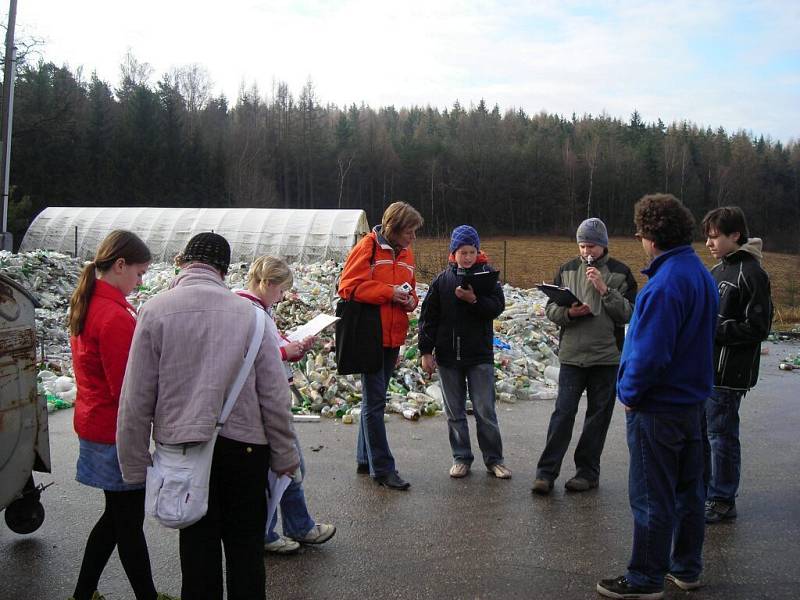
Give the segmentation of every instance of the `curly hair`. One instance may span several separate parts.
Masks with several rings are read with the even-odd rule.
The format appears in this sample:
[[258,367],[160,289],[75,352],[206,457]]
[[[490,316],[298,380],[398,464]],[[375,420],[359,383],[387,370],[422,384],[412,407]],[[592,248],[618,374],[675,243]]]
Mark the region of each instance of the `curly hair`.
[[650,194],[643,197],[637,202],[634,208],[634,222],[637,229],[637,234],[646,239],[653,241],[658,249],[664,251],[692,243],[695,224],[695,220],[692,214],[681,201],[671,194]]

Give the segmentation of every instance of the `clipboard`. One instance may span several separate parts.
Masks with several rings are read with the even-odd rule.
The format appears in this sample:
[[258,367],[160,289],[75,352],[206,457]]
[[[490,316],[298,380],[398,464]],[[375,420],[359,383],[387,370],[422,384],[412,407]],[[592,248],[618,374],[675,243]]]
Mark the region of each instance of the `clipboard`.
[[570,307],[575,303],[582,304],[582,303],[568,287],[560,287],[552,284],[542,283],[542,284],[535,286],[549,297],[548,298],[554,302],[559,306]]
[[465,273],[462,277],[460,287],[464,288],[471,285],[473,292],[477,295],[489,295],[494,291],[499,280],[500,271],[485,271],[474,273]]

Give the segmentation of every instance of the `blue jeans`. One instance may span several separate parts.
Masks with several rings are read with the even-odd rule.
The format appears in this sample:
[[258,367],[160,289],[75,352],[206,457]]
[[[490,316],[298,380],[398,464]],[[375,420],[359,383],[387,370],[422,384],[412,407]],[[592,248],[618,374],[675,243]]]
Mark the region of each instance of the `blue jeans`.
[[362,464],[368,464],[371,476],[376,477],[383,476],[396,471],[394,458],[389,448],[384,418],[387,391],[390,378],[394,370],[399,352],[399,348],[383,348],[383,368],[376,373],[370,374],[362,374],[362,401],[357,444],[357,463]]
[[698,580],[702,571],[702,549],[704,538],[704,526],[703,445],[701,427],[703,408],[701,404],[673,413],[649,413],[635,410],[626,412],[627,440],[630,453],[629,484],[629,498],[634,520],[633,550],[626,577],[635,586],[655,591],[663,589],[665,575],[668,571],[684,581]]
[[600,366],[582,367],[566,364],[560,366],[558,395],[548,428],[546,444],[538,463],[536,478],[554,481],[559,475],[563,459],[570,443],[575,419],[582,393],[585,389],[587,393],[587,408],[582,431],[574,456],[576,468],[576,476],[591,481],[598,481],[600,471],[600,460],[613,412],[616,390],[615,388],[618,366]]
[[444,399],[444,406],[448,421],[449,439],[455,463],[471,465],[474,459],[471,449],[469,430],[466,415],[466,402],[467,388],[473,405],[478,441],[486,467],[503,463],[502,442],[495,407],[494,364],[488,363],[465,367],[446,367],[439,364],[439,369]]
[[707,454],[707,500],[720,500],[730,505],[734,505],[740,481],[741,463],[741,455],[739,435],[739,409],[741,401],[746,392],[742,390],[734,390],[714,387],[710,398],[706,401],[705,412],[708,439]]
[[[298,482],[292,481],[284,492],[279,505],[282,519],[284,535],[291,538],[303,538],[316,524],[308,512],[303,489],[303,481]],[[277,540],[279,536],[275,531],[277,523],[277,510],[267,528],[265,539],[267,543]],[[299,442],[295,436],[295,446],[299,455],[302,480],[305,480],[306,469],[303,456]]]

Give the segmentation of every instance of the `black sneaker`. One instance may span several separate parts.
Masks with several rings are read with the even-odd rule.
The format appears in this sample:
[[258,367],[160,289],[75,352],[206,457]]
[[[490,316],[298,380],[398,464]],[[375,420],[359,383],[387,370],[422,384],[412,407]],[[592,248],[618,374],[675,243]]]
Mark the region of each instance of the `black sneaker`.
[[369,466],[368,464],[358,463],[357,464],[357,468],[356,470],[357,474],[365,475],[369,475],[370,471]]
[[631,585],[624,575],[613,579],[604,579],[597,583],[596,589],[599,594],[605,597],[617,599],[642,600],[658,600],[663,598],[664,594],[663,590],[656,591],[648,590]]
[[735,519],[737,516],[737,512],[735,504],[729,504],[719,500],[711,500],[706,502],[705,507],[705,520],[706,524],[713,524]]
[[382,486],[396,490],[406,490],[410,487],[410,483],[402,479],[397,472],[392,472],[385,475],[375,477],[376,482]]
[[665,581],[669,581],[675,585],[679,588],[685,591],[689,591],[694,590],[699,588],[703,585],[700,579],[693,580],[689,580],[681,579],[673,574],[668,572],[665,577]]

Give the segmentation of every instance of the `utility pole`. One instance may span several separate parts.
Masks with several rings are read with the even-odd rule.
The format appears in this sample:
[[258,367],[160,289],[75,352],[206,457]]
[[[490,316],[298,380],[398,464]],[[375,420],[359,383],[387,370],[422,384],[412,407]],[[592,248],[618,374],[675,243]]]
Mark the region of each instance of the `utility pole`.
[[2,96],[2,121],[0,125],[0,137],[2,141],[2,154],[0,158],[0,190],[2,190],[2,229],[0,233],[0,250],[12,250],[13,236],[8,230],[9,173],[10,169],[11,136],[12,132],[14,87],[16,72],[16,49],[14,42],[17,0],[10,0],[10,4],[6,39],[4,73]]

